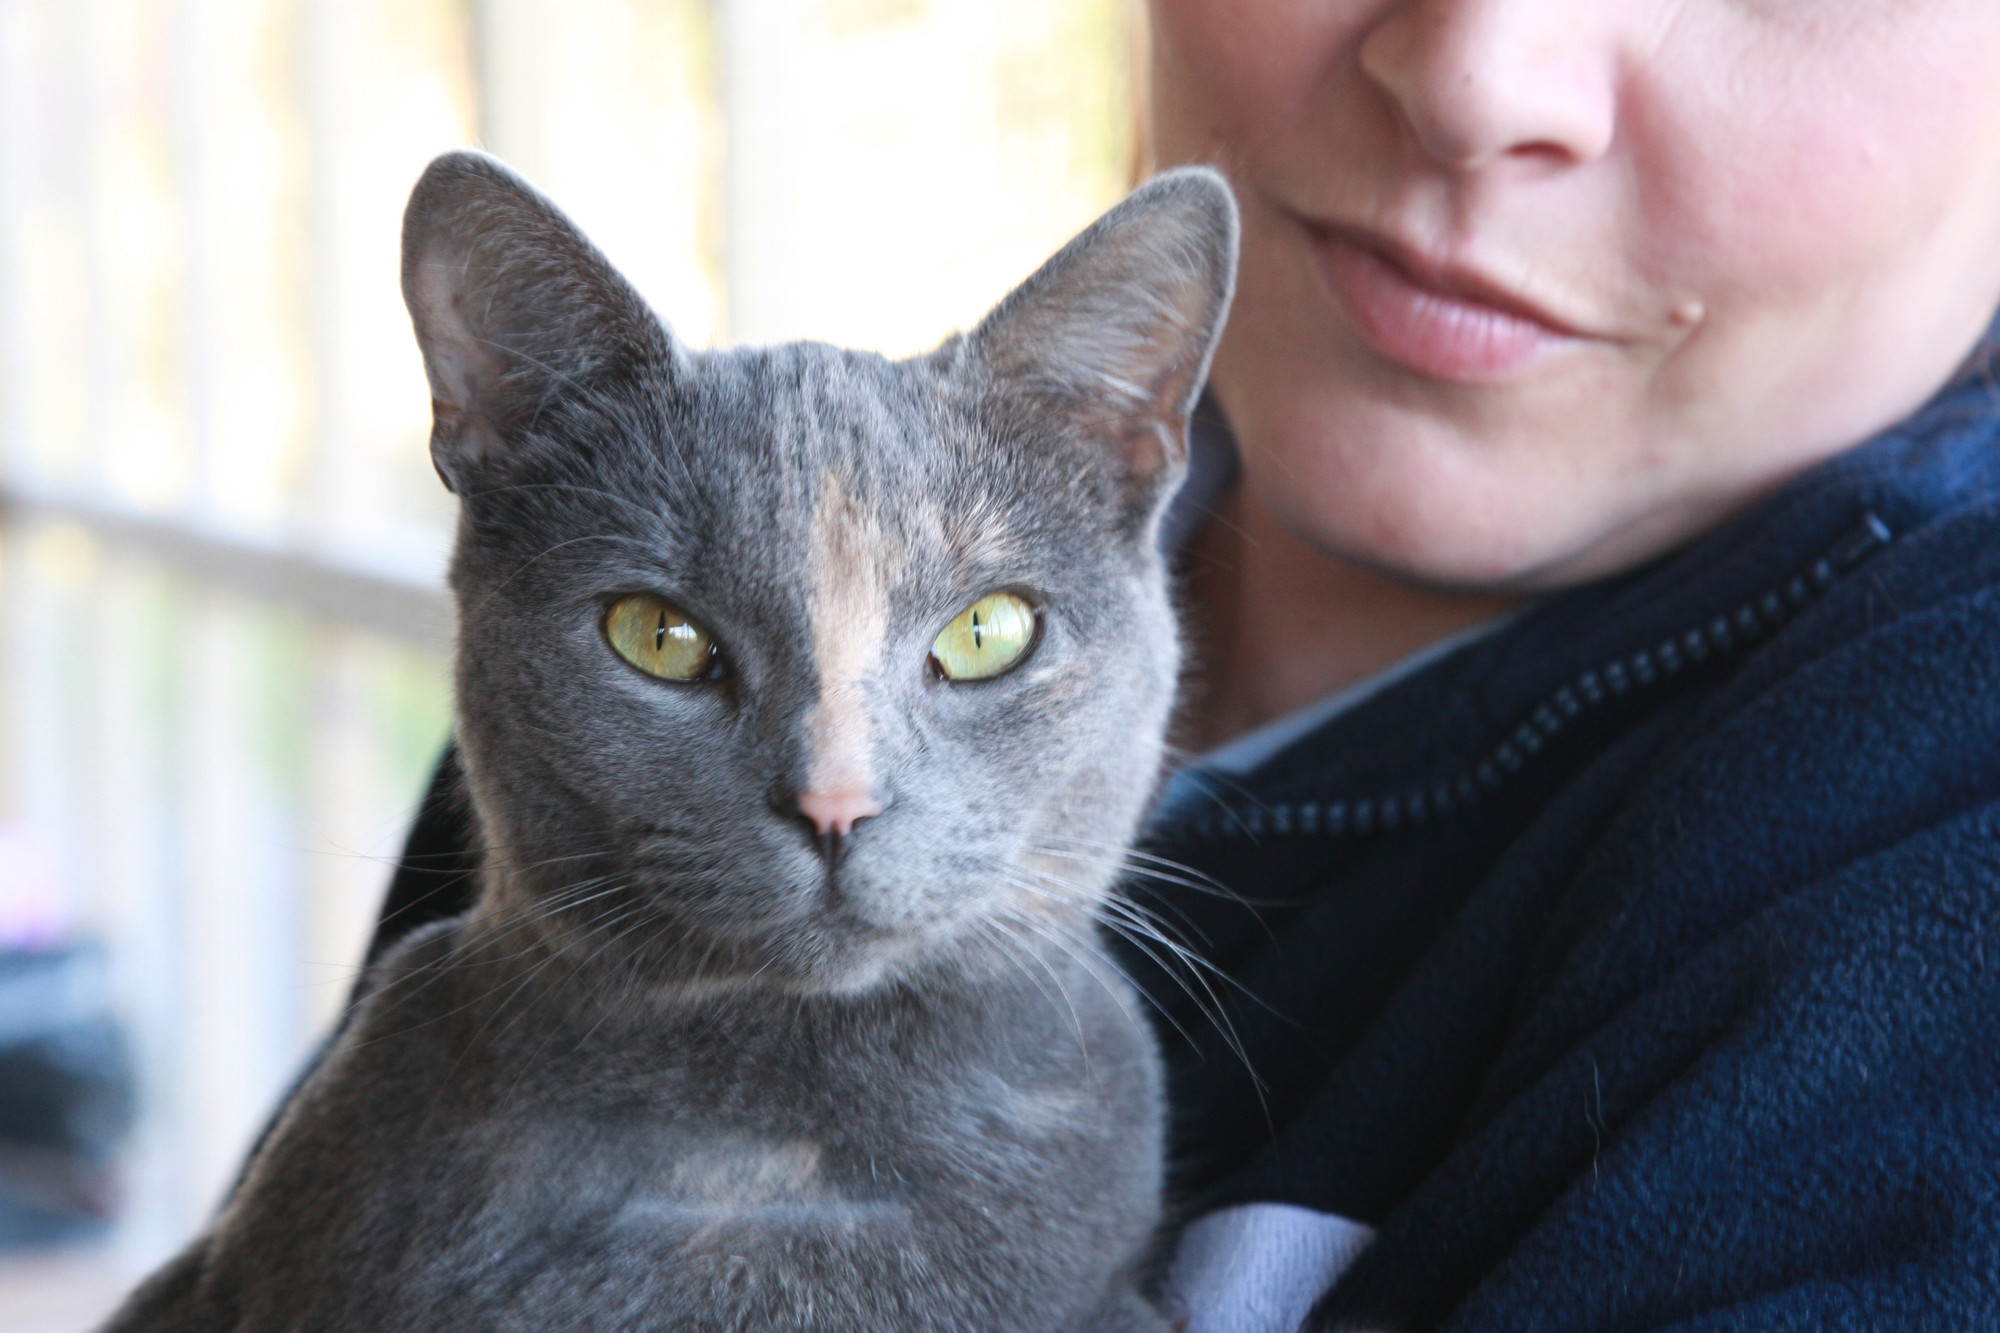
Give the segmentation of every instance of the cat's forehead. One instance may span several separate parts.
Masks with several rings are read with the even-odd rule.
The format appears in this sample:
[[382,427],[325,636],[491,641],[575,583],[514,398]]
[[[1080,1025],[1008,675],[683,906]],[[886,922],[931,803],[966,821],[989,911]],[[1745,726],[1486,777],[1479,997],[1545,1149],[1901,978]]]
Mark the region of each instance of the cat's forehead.
[[1030,544],[1027,530],[1047,504],[1033,493],[1037,482],[952,399],[951,385],[928,367],[807,344],[714,357],[694,429],[673,444],[686,456],[682,474],[697,479],[704,493],[704,519],[728,510],[732,519],[718,528],[744,556],[760,551],[824,568],[910,569],[930,559],[1000,565],[1024,557]]

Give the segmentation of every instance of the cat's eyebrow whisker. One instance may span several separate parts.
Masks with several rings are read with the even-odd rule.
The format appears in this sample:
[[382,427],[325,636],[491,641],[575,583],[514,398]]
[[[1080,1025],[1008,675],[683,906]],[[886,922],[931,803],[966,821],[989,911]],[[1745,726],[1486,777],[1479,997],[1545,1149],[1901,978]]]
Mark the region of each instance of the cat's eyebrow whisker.
[[600,498],[625,506],[645,519],[658,519],[657,511],[613,491],[571,483],[553,482],[517,482],[489,486],[466,492],[466,498],[481,498],[515,492],[546,490],[568,492]]
[[505,588],[535,564],[559,550],[585,542],[598,541],[620,542],[638,545],[647,550],[654,549],[636,538],[616,533],[593,533],[569,538],[556,542],[533,555],[495,583],[484,595],[476,607],[461,618],[470,619],[483,612]]

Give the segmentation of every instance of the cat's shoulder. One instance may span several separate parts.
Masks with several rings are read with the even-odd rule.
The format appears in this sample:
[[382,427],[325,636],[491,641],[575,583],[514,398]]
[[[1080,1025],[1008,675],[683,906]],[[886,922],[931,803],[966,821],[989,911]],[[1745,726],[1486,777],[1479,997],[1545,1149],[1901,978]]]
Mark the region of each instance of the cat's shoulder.
[[460,915],[429,923],[412,930],[365,967],[350,999],[350,1023],[361,1021],[363,1015],[386,1008],[403,1007],[418,1002],[424,991],[437,991],[463,959],[468,915]]
[[372,1096],[383,1083],[428,1082],[423,1073],[464,1046],[479,981],[470,975],[464,918],[453,918],[420,927],[368,965],[355,987],[344,1019],[326,1051],[300,1088],[301,1100],[310,1103],[329,1097]]

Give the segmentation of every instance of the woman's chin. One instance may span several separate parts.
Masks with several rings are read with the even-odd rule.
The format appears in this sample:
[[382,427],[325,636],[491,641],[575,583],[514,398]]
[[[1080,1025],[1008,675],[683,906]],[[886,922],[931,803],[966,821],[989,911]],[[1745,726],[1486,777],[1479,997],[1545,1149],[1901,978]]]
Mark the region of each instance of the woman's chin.
[[[1379,466],[1329,469],[1339,475],[1309,480],[1303,485],[1264,485],[1254,464],[1247,475],[1261,502],[1288,529],[1322,551],[1398,578],[1436,588],[1502,592],[1544,587],[1590,543],[1588,537],[1573,531],[1573,517],[1559,512],[1547,497],[1522,488],[1466,485],[1464,478],[1440,479],[1433,471]],[[1279,468],[1280,477],[1294,470]]]

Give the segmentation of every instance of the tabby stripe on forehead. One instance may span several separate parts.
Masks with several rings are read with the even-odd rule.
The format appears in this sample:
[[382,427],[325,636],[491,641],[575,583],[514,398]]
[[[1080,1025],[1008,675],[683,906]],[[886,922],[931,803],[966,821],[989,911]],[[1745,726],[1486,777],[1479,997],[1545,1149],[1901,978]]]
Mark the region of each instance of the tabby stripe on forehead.
[[888,553],[877,514],[854,502],[839,474],[823,473],[812,533],[810,626],[820,698],[804,723],[809,747],[806,787],[823,794],[850,793],[867,797],[873,790],[872,723],[864,687],[865,678],[878,662],[887,633],[888,607],[885,581]]

